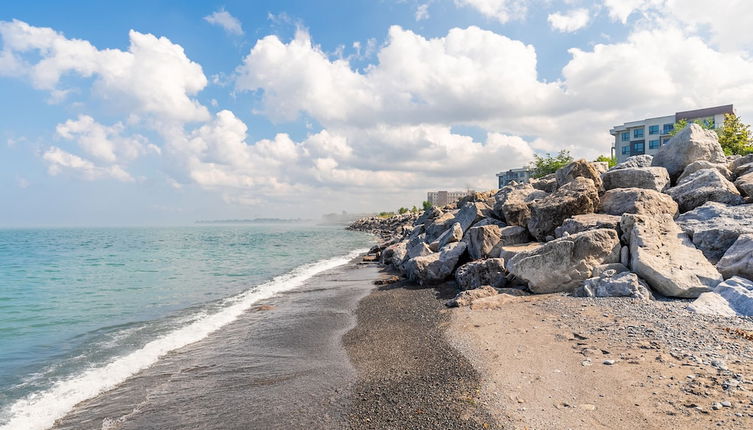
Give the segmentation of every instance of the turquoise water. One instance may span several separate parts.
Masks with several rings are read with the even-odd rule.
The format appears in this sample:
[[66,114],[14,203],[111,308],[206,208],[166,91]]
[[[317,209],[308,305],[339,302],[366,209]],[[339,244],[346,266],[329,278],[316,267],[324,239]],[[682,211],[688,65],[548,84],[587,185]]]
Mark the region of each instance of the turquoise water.
[[[158,347],[160,351],[189,342],[201,333],[214,329],[232,315],[226,311],[234,305],[238,310],[274,292],[274,288],[286,288],[321,269],[344,262],[333,258],[370,245],[373,240],[369,236],[335,227],[269,224],[248,226],[211,226],[171,228],[48,229],[0,230],[0,426],[20,411],[19,400],[34,398],[57,384],[58,388],[66,382],[88,370],[99,368],[140,349]],[[265,284],[269,291],[257,296],[248,295]],[[133,371],[148,364],[131,365]],[[193,335],[177,331],[182,328],[191,331]],[[37,411],[48,405],[34,404]]]

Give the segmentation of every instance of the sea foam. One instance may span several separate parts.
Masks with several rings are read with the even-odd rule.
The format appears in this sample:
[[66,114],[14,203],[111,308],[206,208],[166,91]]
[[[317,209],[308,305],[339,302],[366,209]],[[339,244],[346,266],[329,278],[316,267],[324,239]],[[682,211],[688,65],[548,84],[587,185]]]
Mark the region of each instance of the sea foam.
[[273,296],[278,293],[300,287],[305,281],[322,272],[345,264],[367,250],[363,249],[354,251],[346,255],[301,266],[286,274],[276,277],[269,281],[228,299],[219,311],[201,317],[189,324],[166,334],[148,343],[141,348],[123,356],[114,359],[106,365],[90,368],[72,377],[57,382],[49,389],[31,394],[10,406],[10,420],[0,426],[0,430],[41,430],[53,426],[55,421],[64,416],[77,404],[115,387],[132,375],[152,365],[162,356],[172,351],[198,341],[238,318],[255,303]]

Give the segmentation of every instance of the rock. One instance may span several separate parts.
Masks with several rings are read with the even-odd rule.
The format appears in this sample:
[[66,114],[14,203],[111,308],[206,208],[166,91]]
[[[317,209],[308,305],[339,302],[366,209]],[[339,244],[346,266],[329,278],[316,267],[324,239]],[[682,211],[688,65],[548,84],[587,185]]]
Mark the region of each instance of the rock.
[[407,242],[403,241],[389,246],[382,252],[382,264],[388,265],[392,265],[396,267],[402,263],[407,252]]
[[692,311],[703,314],[709,314],[725,316],[753,316],[753,282],[747,279],[741,277],[735,276],[721,283],[711,292],[704,293],[687,307]]
[[569,291],[575,288],[584,280],[590,277],[594,267],[604,264],[619,262],[620,242],[616,231],[609,229],[599,229],[579,233],[551,241],[533,250],[519,253],[510,259],[507,264],[508,271],[517,278],[527,281],[530,290],[535,293],[549,293],[565,291]]
[[580,159],[572,162],[561,168],[555,172],[558,187],[561,187],[568,183],[572,182],[576,178],[580,177],[592,180],[598,190],[601,186],[601,173],[598,168],[594,164],[583,159]]
[[507,226],[505,223],[497,219],[491,218],[484,218],[478,222],[473,225],[472,227],[477,227],[489,225],[495,225],[499,227],[501,229]]
[[427,224],[434,220],[443,214],[441,210],[437,208],[432,206],[432,207],[425,211],[414,221],[414,225]]
[[555,174],[550,174],[540,178],[533,178],[529,180],[529,184],[535,189],[543,191],[547,193],[552,193],[558,188],[556,176]]
[[677,223],[691,238],[698,249],[702,250],[704,254],[711,262],[716,263],[736,240],[740,234],[753,233],[753,204],[730,206],[714,202],[710,202],[678,217]]
[[638,155],[629,157],[623,162],[611,168],[610,171],[629,168],[636,168],[651,167],[652,165],[653,156],[649,155]]
[[605,272],[609,270],[614,271],[615,275],[623,272],[627,272],[630,270],[626,266],[620,263],[608,263],[610,264],[605,264],[594,267],[591,273],[591,277],[599,277]]
[[475,223],[491,215],[492,209],[484,203],[476,202],[471,203],[467,203],[460,209],[455,218],[454,222],[459,223],[464,233]]
[[464,236],[463,241],[467,244],[467,248],[470,258],[476,260],[489,257],[495,246],[500,242],[501,236],[499,227],[495,225],[485,225],[487,226],[473,227],[468,230]]
[[633,273],[625,271],[618,273],[614,270],[607,270],[598,277],[589,278],[584,281],[582,286],[576,289],[572,294],[577,297],[629,297],[647,301],[653,298],[646,284]]
[[463,237],[463,232],[462,228],[459,223],[455,223],[437,238],[437,240],[432,242],[429,247],[434,253],[448,244],[460,241]]
[[680,212],[687,212],[710,201],[735,205],[742,203],[742,199],[739,192],[734,185],[726,179],[715,169],[702,169],[688,176],[676,186],[667,190],[667,193],[678,203]]
[[525,226],[530,216],[529,203],[534,200],[544,198],[548,193],[534,188],[529,184],[522,184],[513,186],[505,186],[495,196],[496,202],[494,208],[495,213],[506,221],[506,223],[512,225]]
[[420,256],[428,255],[433,253],[428,244],[424,243],[422,235],[413,240],[408,243],[407,248],[407,252],[404,260],[406,260]]
[[534,238],[540,241],[545,239],[549,235],[554,235],[555,228],[561,225],[565,219],[577,215],[595,212],[599,205],[599,198],[598,189],[590,178],[576,177],[561,187],[554,193],[542,199],[534,201],[529,204],[531,216],[527,224],[528,229]]
[[498,294],[497,290],[492,287],[487,285],[480,288],[460,292],[457,296],[446,303],[446,306],[451,307],[469,306],[475,300],[487,297],[495,296]]
[[633,168],[625,168],[608,171],[602,175],[603,186],[605,190],[609,190],[617,188],[641,188],[650,189],[661,192],[665,190],[669,184],[670,180],[666,169],[662,167],[637,167]]
[[753,172],[742,175],[736,179],[734,183],[737,188],[742,191],[745,195],[749,197],[753,197]]
[[603,363],[604,365],[608,365],[610,366],[616,364],[616,360],[610,359],[606,360],[604,360]]
[[673,180],[677,179],[688,165],[696,161],[702,160],[714,163],[725,163],[726,159],[723,150],[718,142],[718,136],[714,131],[704,129],[697,124],[691,123],[670,139],[668,143],[662,146],[654,156],[651,165],[665,167]]
[[491,200],[491,206],[489,207],[493,206],[494,195],[499,190],[491,190],[493,191],[479,192],[475,191],[471,192],[456,203],[456,207],[459,209],[463,207],[467,203],[472,202],[482,202],[488,205]]
[[466,244],[463,242],[455,242],[447,245],[438,252],[429,255],[416,257],[409,260],[404,265],[406,274],[411,280],[416,281],[422,284],[427,283],[434,283],[442,281],[449,277],[452,273],[459,260],[466,251]]
[[495,288],[501,288],[505,286],[505,267],[504,260],[500,258],[491,258],[483,260],[472,261],[458,267],[455,274],[455,278],[460,289],[465,290],[478,288],[484,285],[490,285]]
[[718,171],[726,179],[730,181],[732,180],[732,174],[725,163],[714,163],[704,160],[700,160],[692,163],[687,166],[684,170],[681,176],[678,178],[677,183],[679,183],[692,174],[700,170],[709,169],[714,169]]
[[585,214],[581,215],[576,215],[565,220],[560,227],[555,228],[555,237],[558,238],[562,237],[565,233],[569,234],[573,234],[585,231],[603,228],[611,228],[619,231],[620,225],[620,217],[606,214]]
[[523,252],[533,251],[543,245],[543,243],[537,242],[530,242],[528,243],[512,245],[506,245],[498,246],[499,253],[497,256],[507,261],[511,259],[516,255]]
[[[740,167],[748,165],[753,163],[753,154],[749,154],[744,156],[736,158],[736,159],[731,161],[728,166],[729,170],[733,173],[738,176],[740,175]],[[746,168],[742,170],[748,170]]]
[[638,188],[621,188],[606,191],[601,198],[600,212],[607,214],[619,216],[626,214],[668,214],[674,217],[678,212],[678,206],[670,196],[653,190]]
[[739,167],[734,171],[734,175],[737,176],[743,176],[753,172],[753,163],[749,163],[743,165]]
[[726,252],[716,265],[717,270],[722,274],[725,279],[730,278],[734,276],[738,276],[749,279],[753,279],[753,234],[741,234],[733,244]]
[[603,175],[603,174],[609,170],[609,164],[610,163],[601,161],[602,162],[593,161],[595,162],[591,162],[591,163],[597,171],[598,173]]
[[502,246],[521,244],[530,242],[530,237],[527,229],[523,227],[517,226],[508,226],[500,229],[500,238],[499,245]]
[[442,214],[429,224],[425,226],[426,241],[430,243],[435,241],[455,223],[456,212],[449,211]]
[[713,288],[722,281],[722,277],[712,264],[693,245],[689,238],[675,223],[670,215],[663,214],[641,215],[623,215],[621,224],[624,234],[629,237],[628,241],[630,249],[632,271],[643,279],[656,291],[668,297],[695,298]]

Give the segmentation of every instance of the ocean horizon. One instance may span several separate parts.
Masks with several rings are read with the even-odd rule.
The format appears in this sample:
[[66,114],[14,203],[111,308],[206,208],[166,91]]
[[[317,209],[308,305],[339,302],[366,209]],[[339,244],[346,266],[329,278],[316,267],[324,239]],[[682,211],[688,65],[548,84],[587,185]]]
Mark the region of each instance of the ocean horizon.
[[339,227],[298,224],[256,224],[168,227],[0,229],[0,410],[0,429],[46,429],[80,402],[100,394],[154,363],[169,352],[202,339],[235,319],[254,305],[279,293],[295,288],[316,274],[346,263],[374,242],[369,234],[346,231]]

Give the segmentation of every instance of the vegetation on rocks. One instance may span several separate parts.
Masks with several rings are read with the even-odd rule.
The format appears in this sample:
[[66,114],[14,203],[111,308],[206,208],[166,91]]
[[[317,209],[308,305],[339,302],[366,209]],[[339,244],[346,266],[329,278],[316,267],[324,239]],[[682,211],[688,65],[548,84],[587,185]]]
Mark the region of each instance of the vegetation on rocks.
[[568,150],[562,150],[558,154],[553,156],[547,152],[543,157],[536,154],[534,154],[534,160],[529,167],[533,170],[533,178],[540,178],[553,173],[565,166],[573,161],[573,158]]

